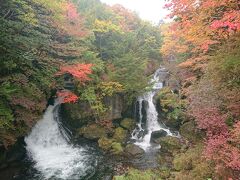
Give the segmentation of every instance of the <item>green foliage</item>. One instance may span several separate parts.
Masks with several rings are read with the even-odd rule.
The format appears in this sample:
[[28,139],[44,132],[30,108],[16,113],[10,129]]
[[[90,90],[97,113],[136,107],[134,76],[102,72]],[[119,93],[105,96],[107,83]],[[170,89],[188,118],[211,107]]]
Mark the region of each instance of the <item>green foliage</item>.
[[10,84],[10,82],[3,82],[0,87],[0,97],[2,97],[8,100],[10,100],[11,96],[14,92],[16,92],[17,89]]
[[113,137],[114,141],[121,143],[125,142],[127,137],[127,131],[120,127],[118,127],[117,129],[116,127]]
[[161,180],[160,176],[159,175],[155,173],[150,170],[141,171],[136,169],[130,169],[126,175],[122,176],[114,176],[113,180],[155,180],[153,179]]
[[159,98],[161,109],[165,114],[166,112],[167,119],[174,121],[176,121],[183,118],[184,114],[184,109],[186,105],[184,100],[180,99],[180,97],[176,94],[173,93],[169,87],[164,87],[166,88],[163,88],[158,92],[157,97]]
[[147,85],[148,79],[143,73],[145,68],[146,68],[146,62],[141,60],[140,58],[134,56],[134,54],[130,53],[131,54],[126,54],[121,58],[116,59],[113,63],[116,68],[116,70],[111,74],[111,78],[115,81],[120,82],[124,87],[125,91],[130,93],[133,92],[142,92]]
[[112,96],[116,93],[122,92],[123,91],[123,87],[120,83],[116,82],[102,82],[102,84],[101,82],[99,86],[98,86],[101,92],[101,95],[104,96]]
[[177,178],[193,179],[199,180],[204,179],[211,178],[213,174],[213,169],[211,166],[211,164],[201,157],[203,146],[202,144],[199,144],[194,147],[188,150],[184,153],[180,154],[175,157],[173,162],[174,166],[175,169],[181,173],[177,174]]
[[5,128],[10,129],[8,128],[12,128],[12,124],[14,119],[12,112],[12,109],[11,111],[10,107],[7,106],[6,103],[4,103],[0,98],[0,129]]
[[[161,36],[157,27],[152,26],[150,23],[143,22],[136,14],[124,10],[125,14],[117,11],[103,4],[98,0],[73,0],[79,11],[83,20],[79,17],[79,22],[73,22],[69,23],[67,15],[68,1],[64,0],[35,0],[31,1],[27,0],[4,0],[1,2],[0,23],[0,84],[1,118],[5,118],[3,125],[11,126],[24,132],[27,128],[25,127],[31,127],[40,116],[46,105],[46,99],[49,98],[51,90],[56,88],[60,89],[64,87],[63,79],[57,79],[55,75],[60,65],[65,64],[89,63],[94,64],[93,69],[93,74],[90,75],[92,81],[82,85],[75,83],[74,91],[78,94],[81,100],[89,103],[96,119],[103,116],[108,109],[103,102],[105,96],[113,96],[117,93],[121,93],[125,94],[130,103],[134,97],[143,92],[148,84],[148,78],[144,73],[149,61],[159,62],[161,59],[158,49],[161,44]],[[87,35],[83,37],[77,36],[67,31],[78,29],[86,28]],[[70,25],[76,25],[72,29]]]
[[82,90],[80,90],[81,96],[81,100],[85,100],[89,103],[91,108],[94,112],[97,117],[98,118],[104,114],[107,110],[109,108],[105,107],[105,106],[103,102],[102,96],[97,94],[96,89],[96,87],[94,86],[89,86],[87,87]]

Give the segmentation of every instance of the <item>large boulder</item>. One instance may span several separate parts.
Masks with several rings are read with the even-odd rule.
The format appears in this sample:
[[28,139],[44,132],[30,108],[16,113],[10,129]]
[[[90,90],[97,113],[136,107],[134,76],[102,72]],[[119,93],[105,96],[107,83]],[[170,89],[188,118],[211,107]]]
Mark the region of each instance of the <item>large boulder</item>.
[[[163,122],[166,126],[175,130],[178,130],[182,122],[182,119],[178,117],[174,117],[176,116],[169,118],[163,118],[162,122],[163,120]],[[176,108],[175,110],[177,112],[178,112]],[[174,114],[173,112],[172,114]]]
[[112,154],[119,155],[123,153],[123,148],[121,144],[121,143],[116,142],[115,143],[113,139],[105,138],[107,137],[103,137],[99,139],[98,142],[99,147],[105,151],[111,152]]
[[92,140],[97,140],[102,137],[106,137],[107,136],[107,132],[106,132],[105,128],[104,128],[101,126],[97,124],[92,124],[90,125],[89,125],[85,127],[80,128],[79,131],[79,135],[83,136],[85,138]]
[[128,118],[123,119],[120,123],[120,126],[127,130],[133,130],[135,128],[136,124],[135,120]]
[[113,137],[114,141],[121,143],[125,143],[125,142],[127,138],[127,130],[122,129],[124,128],[119,127],[117,129],[116,127]]
[[106,151],[110,150],[113,142],[113,140],[106,137],[101,137],[98,141],[98,143],[99,147],[105,151]]
[[126,146],[124,150],[125,153],[127,157],[135,157],[142,156],[144,154],[144,150],[138,146],[133,144],[130,144]]
[[[67,124],[74,130],[83,126],[89,123],[90,122],[94,122],[95,118],[94,117],[94,112],[93,110],[87,101],[80,101],[77,103],[66,103],[61,106],[61,114],[63,118],[63,120],[67,120],[66,123]],[[105,113],[105,116],[101,116],[103,117],[99,120],[106,120],[104,119],[110,120],[122,118],[122,114],[124,110],[124,101],[123,96],[119,94],[116,94],[112,96],[111,97],[107,96],[104,97],[103,102],[104,106],[109,108],[108,109]]]
[[65,124],[69,125],[72,129],[76,129],[88,124],[89,122],[93,122],[94,120],[94,116],[93,116],[91,108],[88,102],[84,101],[80,101],[77,103],[65,103],[61,105],[60,111],[62,118],[63,116],[62,120],[63,120]]
[[124,109],[124,101],[123,96],[119,94],[116,94],[112,96],[111,97],[107,96],[104,97],[103,102],[104,100],[104,105],[109,108],[108,109],[106,113],[105,111],[105,116],[102,118],[107,119],[117,119],[122,118],[122,113]]
[[181,151],[180,150],[182,146],[182,145],[179,138],[170,136],[167,136],[159,139],[159,143],[161,147],[162,152],[163,151],[167,151],[172,153],[177,151]]
[[153,143],[158,143],[159,142],[159,138],[161,138],[167,136],[167,132],[165,130],[161,129],[162,130],[154,131],[151,133],[151,137],[150,142]]
[[123,148],[121,144],[122,143],[113,142],[111,148],[111,153],[117,155],[121,155],[123,152]]

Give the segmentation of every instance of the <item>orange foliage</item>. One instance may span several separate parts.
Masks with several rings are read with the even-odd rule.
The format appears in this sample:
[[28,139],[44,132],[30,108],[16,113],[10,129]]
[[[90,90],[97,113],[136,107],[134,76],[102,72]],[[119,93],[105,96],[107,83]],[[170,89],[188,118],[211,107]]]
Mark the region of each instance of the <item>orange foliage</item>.
[[78,96],[71,92],[66,90],[61,90],[63,91],[59,91],[58,90],[57,95],[61,100],[62,98],[63,103],[73,103],[77,102],[78,98]]
[[[240,31],[240,17],[239,8],[240,2],[237,0],[204,0],[199,1],[195,0],[169,0],[165,7],[171,10],[170,17],[174,17],[178,20],[171,24],[171,26],[165,34],[169,40],[165,40],[162,51],[166,56],[169,51],[175,50],[176,53],[190,52],[197,53],[205,53],[215,46],[213,45],[220,43],[228,38],[235,33]],[[179,44],[184,50],[178,48]]]
[[84,64],[78,63],[80,64],[69,65],[63,66],[61,67],[59,72],[55,74],[57,75],[55,76],[58,76],[66,74],[70,74],[74,77],[80,82],[83,83],[90,80],[91,79],[87,76],[91,74],[92,74],[92,69],[91,69],[93,65],[94,64]]

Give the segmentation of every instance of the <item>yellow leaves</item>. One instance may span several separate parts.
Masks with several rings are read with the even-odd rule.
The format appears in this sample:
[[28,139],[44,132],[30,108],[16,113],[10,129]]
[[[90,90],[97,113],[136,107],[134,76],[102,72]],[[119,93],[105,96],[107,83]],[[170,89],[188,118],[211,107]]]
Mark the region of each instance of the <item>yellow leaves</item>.
[[102,33],[113,32],[123,33],[120,27],[114,24],[110,21],[106,21],[98,20],[99,19],[95,20],[94,27],[94,31]]
[[101,91],[102,96],[112,96],[114,93],[121,92],[124,90],[123,85],[119,84],[121,83],[115,82],[109,81],[111,82],[104,82],[100,83],[99,88]]
[[173,55],[179,53],[184,53],[188,51],[189,50],[189,46],[185,43],[186,42],[180,41],[180,36],[179,36],[177,31],[178,30],[174,31],[170,28],[171,24],[166,24],[161,27],[161,30],[164,37],[163,44],[160,50],[161,53],[165,56]]

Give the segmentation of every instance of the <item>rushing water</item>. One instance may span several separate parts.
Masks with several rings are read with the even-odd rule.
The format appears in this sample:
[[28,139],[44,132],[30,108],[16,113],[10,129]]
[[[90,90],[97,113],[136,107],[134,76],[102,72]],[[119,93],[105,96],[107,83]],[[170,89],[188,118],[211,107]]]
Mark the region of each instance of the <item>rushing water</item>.
[[60,126],[58,121],[59,115],[58,114],[59,105],[55,104],[54,106],[49,106],[46,111],[42,120],[39,121],[32,130],[32,131],[25,139],[27,152],[29,157],[33,160],[34,164],[34,168],[38,171],[40,175],[35,179],[82,179],[88,174],[94,171],[94,167],[96,163],[90,156],[85,148],[81,147],[74,147],[69,141],[69,137],[67,131]]
[[[59,112],[59,104],[57,103],[54,105],[48,107],[42,119],[33,128],[30,134],[25,138],[27,154],[25,160],[20,163],[19,170],[16,171],[20,173],[13,173],[16,180],[43,180],[47,179],[60,180],[72,180],[76,179],[81,180],[100,180],[111,179],[116,160],[102,155],[97,146],[93,145],[89,142],[80,141],[76,142],[72,142],[71,133],[62,123],[61,116]],[[134,139],[136,144],[145,150],[145,154],[140,158],[130,160],[130,163],[136,167],[144,169],[149,168],[154,168],[159,166],[156,155],[160,146],[153,146],[150,141],[152,132],[157,131],[162,129],[166,131],[169,136],[176,136],[170,130],[158,121],[158,115],[153,98],[156,93],[161,89],[163,85],[159,78],[164,71],[164,69],[159,68],[154,74],[150,82],[153,85],[151,90],[147,92],[138,98],[138,104],[137,108],[139,122],[137,128],[132,133],[132,139]],[[5,172],[9,177],[4,179],[10,180],[10,173],[16,169],[12,168]],[[146,122],[142,122],[144,118],[146,118]]]
[[[158,122],[158,113],[154,104],[153,99],[154,95],[163,87],[163,83],[160,80],[161,73],[162,73],[166,70],[163,68],[159,68],[154,74],[150,82],[153,86],[151,90],[142,95],[142,96],[138,97],[137,101],[139,105],[138,107],[139,109],[135,111],[139,113],[139,122],[136,129],[133,131],[132,135],[132,139],[136,140],[135,144],[139,146],[145,150],[146,152],[151,146],[151,150],[153,147],[151,143],[150,144],[151,134],[152,132],[157,131],[162,129],[167,132],[168,135],[173,136],[174,134],[166,127]],[[143,108],[145,108],[146,114],[146,126],[144,129],[143,116]],[[143,106],[144,101],[147,102],[147,107]],[[156,147],[159,148],[159,146]]]

